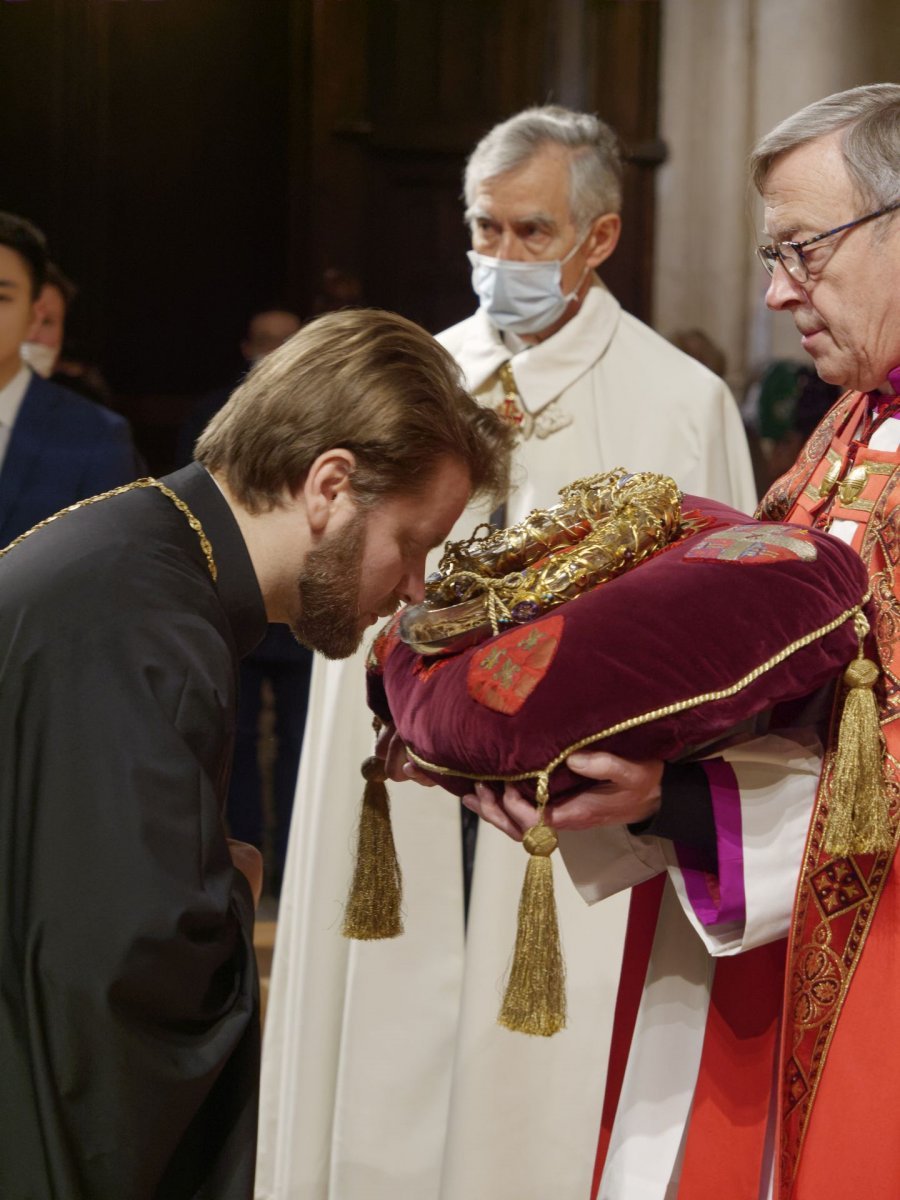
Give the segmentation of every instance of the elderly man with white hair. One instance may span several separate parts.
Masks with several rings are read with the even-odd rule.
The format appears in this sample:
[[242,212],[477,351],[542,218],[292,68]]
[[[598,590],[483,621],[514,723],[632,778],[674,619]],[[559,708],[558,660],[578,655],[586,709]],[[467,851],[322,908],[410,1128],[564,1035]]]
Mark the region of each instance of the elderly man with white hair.
[[[406,934],[394,942],[339,945],[339,905],[350,870],[351,825],[361,787],[359,764],[372,750],[371,716],[365,711],[362,660],[352,665],[316,663],[279,925],[265,1046],[258,1195],[270,1200],[309,1195],[354,1200],[532,1200],[583,1195],[591,1175],[591,1140],[599,1112],[627,903],[589,909],[560,870],[560,917],[569,966],[569,1028],[552,1039],[528,1039],[496,1026],[499,988],[515,934],[516,904],[523,868],[521,849],[484,826],[477,841],[466,925],[459,802],[445,793],[408,783],[393,790],[393,816],[404,875]],[[556,501],[558,488],[581,476],[621,466],[670,473],[685,491],[708,495],[750,512],[756,502],[748,451],[734,399],[721,380],[622,309],[595,271],[616,249],[621,227],[622,163],[616,134],[597,117],[552,106],[523,111],[491,130],[475,148],[465,172],[465,198],[476,313],[437,337],[461,364],[470,391],[517,426],[516,486],[506,505],[509,522]],[[456,531],[467,535],[486,514],[469,513]]]
[[[568,866],[589,899],[602,899],[618,883],[648,882],[635,896],[593,1193],[603,1200],[705,1200],[709,1198],[803,1200],[828,1194],[887,1198],[900,1194],[900,1146],[895,1127],[900,1095],[900,1056],[891,1034],[900,987],[900,870],[895,853],[900,812],[900,588],[896,576],[900,547],[900,86],[882,83],[833,95],[798,112],[762,139],[751,157],[751,174],[765,205],[766,242],[757,251],[770,277],[767,305],[790,314],[821,379],[847,389],[816,430],[793,468],[774,485],[760,507],[763,517],[830,531],[856,549],[869,570],[875,616],[868,654],[878,659],[887,825],[867,853],[828,851],[823,831],[833,800],[836,723],[826,710],[807,728],[742,742],[700,762],[691,797],[696,814],[706,803],[718,850],[713,891],[741,895],[728,923],[701,914],[668,841],[628,834],[627,825],[666,808],[666,779],[660,762],[631,763],[605,754],[584,754],[576,769],[604,785],[560,804],[552,813],[556,826],[584,831],[560,835]],[[482,794],[468,801],[481,815],[517,837],[535,816],[512,788],[499,803]],[[619,811],[618,828],[609,825],[611,807]]]

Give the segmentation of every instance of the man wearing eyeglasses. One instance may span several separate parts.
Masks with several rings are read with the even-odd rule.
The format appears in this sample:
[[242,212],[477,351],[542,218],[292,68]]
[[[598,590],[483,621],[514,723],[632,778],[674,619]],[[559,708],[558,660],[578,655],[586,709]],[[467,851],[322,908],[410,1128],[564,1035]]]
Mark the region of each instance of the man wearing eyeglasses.
[[[886,84],[860,88],[825,99],[788,119],[759,144],[751,160],[752,178],[765,203],[765,227],[772,240],[758,251],[771,279],[766,299],[770,309],[789,312],[821,378],[849,389],[821,422],[793,468],[775,483],[761,505],[763,516],[826,529],[854,546],[869,568],[875,614],[872,653],[883,670],[878,695],[885,750],[883,772],[889,799],[892,845],[896,848],[900,746],[900,632],[897,622],[900,581],[895,578],[900,487],[900,85]],[[820,848],[818,829],[831,797],[829,772],[822,773],[803,859],[787,949],[786,972],[788,1005],[783,1016],[781,1074],[784,1101],[778,1114],[783,1195],[802,1197],[830,1192],[874,1196],[900,1195],[900,1147],[893,1122],[900,1098],[896,1041],[882,1034],[896,1020],[896,998],[900,993],[900,867],[894,851],[836,859]]]
[[[819,848],[832,775],[826,765],[834,730],[826,704],[819,726],[739,743],[677,776],[677,797],[660,762],[628,762],[602,753],[578,755],[577,771],[601,783],[551,810],[567,865],[591,901],[666,872],[670,881],[661,898],[649,888],[636,891],[623,979],[593,1194],[601,1200],[712,1200],[804,1200],[826,1194],[885,1199],[900,1195],[900,1144],[895,1125],[900,1103],[900,1050],[893,1034],[900,991],[900,866],[888,852],[837,858]],[[816,430],[793,468],[774,485],[761,505],[764,517],[825,529],[854,546],[869,567],[876,616],[870,654],[879,656],[883,679],[876,689],[887,752],[883,760],[895,844],[900,814],[900,394],[900,86],[884,83],[833,95],[797,113],[760,141],[751,158],[752,178],[764,201],[767,243],[757,252],[771,278],[767,306],[790,314],[821,379],[847,389]],[[719,924],[694,909],[668,838],[633,835],[636,823],[652,818],[657,831],[674,805],[710,831],[709,875],[716,895],[738,880],[743,898],[738,920]],[[534,810],[509,788],[501,803],[484,793],[468,798],[482,816],[515,837],[534,822]]]
[[[820,379],[848,388],[892,392],[887,379],[876,378],[887,362],[900,364],[900,330],[891,293],[896,293],[900,223],[887,219],[900,208],[900,197],[878,205],[874,210],[797,241],[797,232],[832,219],[836,212],[856,209],[900,188],[900,179],[887,178],[880,189],[861,185],[851,175],[839,130],[805,145],[783,161],[756,160],[755,179],[766,203],[766,224],[774,240],[757,248],[757,254],[772,279],[766,298],[769,308],[792,314],[804,350],[813,357]],[[839,185],[823,187],[824,180],[839,181]],[[871,226],[854,238],[850,232]],[[880,300],[872,295],[884,288]]]

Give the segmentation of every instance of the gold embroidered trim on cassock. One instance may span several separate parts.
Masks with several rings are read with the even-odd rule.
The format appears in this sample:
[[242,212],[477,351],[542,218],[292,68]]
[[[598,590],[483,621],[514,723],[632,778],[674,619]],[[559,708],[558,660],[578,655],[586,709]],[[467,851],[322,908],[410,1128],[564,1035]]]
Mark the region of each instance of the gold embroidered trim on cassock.
[[[785,1045],[783,1086],[784,1120],[796,1123],[795,1145],[787,1144],[782,1155],[782,1178],[788,1195],[802,1153],[810,1117],[841,1010],[861,956],[896,848],[900,825],[894,827],[894,849],[874,855],[858,855],[828,859],[822,851],[827,815],[827,796],[831,779],[830,762],[823,771],[804,859],[804,885],[792,922],[790,945],[803,944],[789,952],[787,986],[791,1042]],[[900,764],[888,754],[886,766],[893,778],[886,780],[891,799],[890,810],[892,823],[896,823],[900,802]],[[833,946],[835,926],[843,917],[848,925],[838,951]],[[811,901],[820,918],[814,929],[804,932]],[[803,967],[816,960],[829,968],[813,975]],[[813,1046],[800,1058],[796,1055],[805,1037],[813,1037]],[[803,1005],[811,1009],[804,1018]],[[845,920],[855,910],[851,922]],[[832,892],[829,910],[828,890]]]
[[[818,466],[829,450],[837,426],[848,417],[859,398],[859,393],[848,391],[841,396],[824,418],[801,451],[797,461],[791,469],[775,481],[761,501],[756,513],[757,519],[781,522],[785,520],[788,512],[809,484]],[[809,491],[809,497],[815,501],[821,498],[817,491]]]
[[[900,762],[888,752],[885,758],[885,780],[890,801],[889,818],[894,837],[892,850],[843,858],[826,855],[823,847],[832,779],[833,750],[824,763],[804,854],[801,880],[789,937],[787,971],[788,1005],[782,1056],[782,1104],[781,1195],[790,1195],[799,1165],[813,1107],[842,1008],[858,964],[900,840]],[[900,649],[900,606],[896,597],[893,565],[900,547],[889,545],[885,512],[900,483],[900,464],[879,463],[877,474],[891,474],[865,526],[860,554],[868,569],[876,615],[874,629],[886,692],[879,721],[884,729],[900,714],[900,684],[893,660]],[[837,725],[834,720],[827,744],[834,746]],[[880,570],[875,565],[879,551],[885,563]],[[797,497],[805,485],[798,480]]]

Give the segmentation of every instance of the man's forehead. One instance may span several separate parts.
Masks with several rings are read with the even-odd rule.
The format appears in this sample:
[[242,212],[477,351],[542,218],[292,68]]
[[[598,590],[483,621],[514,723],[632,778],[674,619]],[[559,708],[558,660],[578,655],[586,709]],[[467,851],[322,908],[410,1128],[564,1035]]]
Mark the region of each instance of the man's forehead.
[[859,205],[854,188],[843,159],[839,140],[833,135],[816,139],[787,151],[774,160],[763,185],[762,196],[765,207],[765,227],[767,232],[776,237],[786,238],[801,230],[817,231],[853,218]]
[[396,521],[407,536],[433,545],[445,539],[470,495],[472,486],[469,468],[462,460],[446,457],[436,465],[426,486],[410,492],[385,497],[375,506],[375,510]]
[[500,203],[550,212],[562,207],[567,209],[569,200],[570,160],[565,150],[546,147],[538,150],[518,166],[508,171],[481,180],[474,189],[473,206]]
[[39,302],[44,314],[59,315],[65,311],[65,300],[61,291],[55,284],[45,283],[40,293]]
[[466,209],[466,220],[473,220],[481,218],[492,219],[500,219],[523,224],[533,224],[550,227],[555,227],[559,222],[559,215],[528,203],[505,202],[502,198],[479,197]]

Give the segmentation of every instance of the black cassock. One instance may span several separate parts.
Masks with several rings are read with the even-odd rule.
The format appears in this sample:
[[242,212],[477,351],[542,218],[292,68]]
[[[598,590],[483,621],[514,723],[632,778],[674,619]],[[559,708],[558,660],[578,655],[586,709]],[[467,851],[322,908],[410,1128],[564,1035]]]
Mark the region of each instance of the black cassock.
[[1,1200],[244,1200],[252,1195],[259,1060],[258,986],[252,944],[253,904],[247,882],[231,866],[222,814],[229,770],[239,660],[266,632],[263,602],[243,539],[227,505],[208,474],[195,464],[165,480],[198,517],[210,542],[219,577],[214,585],[200,540],[183,513],[154,487],[137,490],[65,514],[0,558],[0,1191]]

